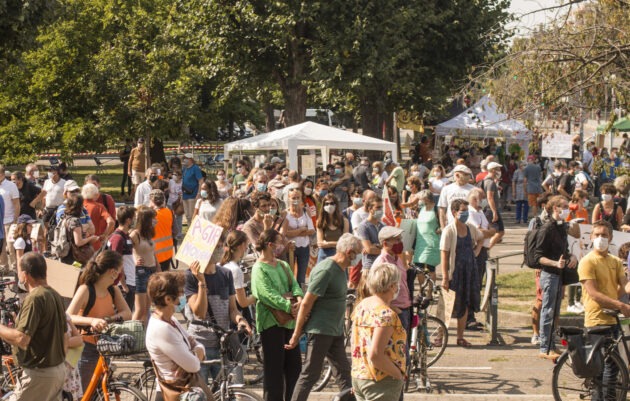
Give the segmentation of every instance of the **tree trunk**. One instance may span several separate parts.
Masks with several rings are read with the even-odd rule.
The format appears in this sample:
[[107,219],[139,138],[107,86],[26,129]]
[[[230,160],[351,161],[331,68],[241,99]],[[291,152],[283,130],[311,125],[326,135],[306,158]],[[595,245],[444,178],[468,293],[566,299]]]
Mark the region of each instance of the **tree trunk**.
[[296,84],[288,87],[287,88],[284,94],[285,106],[285,113],[286,125],[290,126],[302,123],[306,120],[306,114],[307,92],[306,87],[301,84]]
[[159,163],[166,162],[166,160],[163,143],[160,139],[154,137],[153,143],[150,149],[150,165],[154,163]]
[[361,123],[362,131],[363,135],[364,135],[376,138],[382,138],[380,129],[379,124],[379,118],[378,107],[377,102],[372,99],[362,98],[360,103],[361,113]]
[[268,100],[263,101],[263,107],[265,115],[265,132],[271,132],[275,130],[276,128],[276,123],[274,113],[274,107],[272,103]]

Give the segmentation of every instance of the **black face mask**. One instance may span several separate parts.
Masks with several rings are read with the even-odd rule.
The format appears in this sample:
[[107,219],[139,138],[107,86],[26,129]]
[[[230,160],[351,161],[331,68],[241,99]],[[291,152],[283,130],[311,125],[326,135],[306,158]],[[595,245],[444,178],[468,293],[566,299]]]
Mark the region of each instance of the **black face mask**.
[[150,182],[154,182],[158,180],[158,176],[152,175],[150,177]]

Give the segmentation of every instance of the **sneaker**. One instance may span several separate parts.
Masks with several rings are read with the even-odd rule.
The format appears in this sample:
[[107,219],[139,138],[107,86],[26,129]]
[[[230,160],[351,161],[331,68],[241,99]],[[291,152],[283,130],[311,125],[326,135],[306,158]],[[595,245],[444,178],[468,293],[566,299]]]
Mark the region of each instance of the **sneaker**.
[[533,334],[531,338],[531,344],[534,345],[540,345],[540,339],[539,335]]
[[567,308],[567,312],[570,313],[575,314],[579,314],[581,313],[579,308],[578,308],[574,305],[569,305]]
[[577,312],[575,313],[582,314],[584,313],[584,307],[581,303],[577,302],[574,304],[574,308]]

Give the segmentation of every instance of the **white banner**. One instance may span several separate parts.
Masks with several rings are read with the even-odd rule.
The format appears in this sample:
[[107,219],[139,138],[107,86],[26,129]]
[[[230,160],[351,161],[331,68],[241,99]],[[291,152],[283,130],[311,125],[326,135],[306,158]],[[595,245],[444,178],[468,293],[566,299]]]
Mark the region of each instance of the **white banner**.
[[[590,238],[592,231],[592,225],[584,224],[580,224],[581,236],[579,239],[569,236],[568,239],[569,249],[570,253],[576,256],[579,260],[592,250],[592,243]],[[623,244],[630,242],[630,233],[618,231],[613,231],[613,237],[609,244],[609,253],[618,257],[619,249]]]
[[546,135],[542,140],[542,157],[555,158],[572,159],[572,136],[566,134],[555,133]]

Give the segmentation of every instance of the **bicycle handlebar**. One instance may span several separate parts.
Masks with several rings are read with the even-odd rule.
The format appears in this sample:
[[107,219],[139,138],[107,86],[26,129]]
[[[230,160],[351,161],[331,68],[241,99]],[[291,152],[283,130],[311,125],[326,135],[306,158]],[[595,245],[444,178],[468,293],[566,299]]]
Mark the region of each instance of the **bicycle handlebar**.
[[232,333],[240,334],[245,332],[245,330],[241,328],[235,330],[229,329],[227,330],[215,323],[210,321],[206,320],[193,319],[190,323],[196,325],[202,326],[210,329],[220,336],[227,334],[234,334]]

